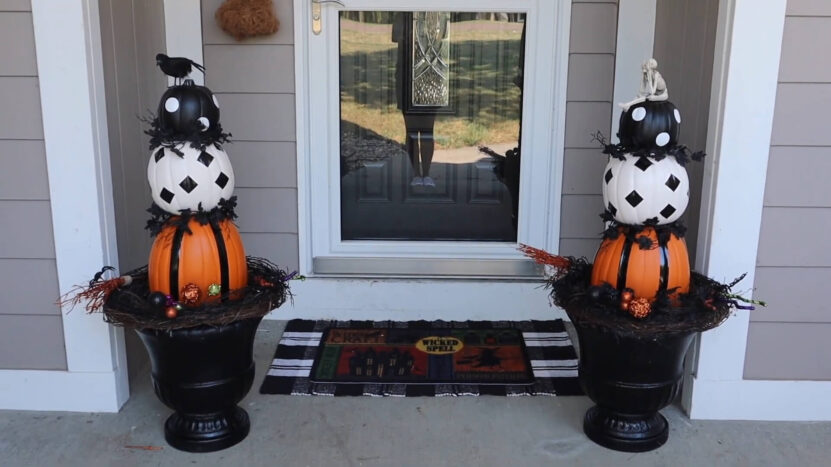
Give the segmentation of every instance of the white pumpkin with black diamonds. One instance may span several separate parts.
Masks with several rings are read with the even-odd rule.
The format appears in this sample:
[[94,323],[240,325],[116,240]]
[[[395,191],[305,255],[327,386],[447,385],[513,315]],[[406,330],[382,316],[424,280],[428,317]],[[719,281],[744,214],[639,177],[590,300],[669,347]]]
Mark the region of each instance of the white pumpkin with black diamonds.
[[188,142],[175,146],[181,156],[169,148],[159,147],[152,152],[148,165],[147,174],[153,200],[162,209],[173,214],[178,214],[183,210],[196,211],[200,209],[207,211],[217,206],[222,199],[230,199],[234,190],[234,173],[227,153],[216,145],[208,145],[203,151],[192,147]]
[[673,156],[667,156],[659,160],[647,157],[640,157],[627,154],[621,159],[611,157],[604,172],[602,193],[604,205],[618,223],[632,225],[643,225],[649,221],[660,225],[674,222],[684,213],[689,201],[689,180],[685,168],[679,164]]

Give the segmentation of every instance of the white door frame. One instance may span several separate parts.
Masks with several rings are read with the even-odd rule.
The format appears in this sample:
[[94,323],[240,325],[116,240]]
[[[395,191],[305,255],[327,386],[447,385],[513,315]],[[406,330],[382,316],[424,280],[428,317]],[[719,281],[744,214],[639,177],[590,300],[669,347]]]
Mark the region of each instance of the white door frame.
[[[539,289],[540,281],[528,280],[488,281],[459,278],[438,280],[424,279],[400,279],[378,276],[371,279],[316,277],[313,273],[313,251],[314,239],[312,216],[320,214],[319,197],[315,198],[314,180],[310,171],[315,156],[319,157],[326,150],[310,136],[311,127],[319,124],[321,109],[310,110],[315,96],[314,78],[323,74],[323,70],[312,69],[309,58],[310,50],[322,38],[311,34],[311,2],[307,0],[294,0],[296,118],[298,165],[298,195],[300,272],[309,277],[305,282],[292,284],[296,293],[292,315],[313,318],[347,317],[357,319],[411,319],[418,317],[429,319],[507,319],[543,319],[553,317],[545,292]],[[543,177],[556,167],[555,176],[544,181],[551,186],[546,215],[535,216],[540,225],[526,226],[526,230],[549,233],[535,241],[535,246],[557,251],[559,244],[559,209],[560,203],[567,75],[571,0],[558,0],[548,24],[557,23],[557,43],[562,44],[562,50],[538,47],[538,56],[528,54],[525,64],[538,62],[551,67],[557,78],[542,100],[554,99],[556,109],[551,109],[545,129],[555,149],[549,167],[533,167]],[[499,0],[484,0],[476,3],[476,9],[482,11],[512,11],[518,8]],[[440,0],[423,0],[417,4],[420,9],[448,9],[447,2]],[[324,3],[323,16],[336,14],[336,4]],[[348,7],[359,7],[365,0],[348,0]],[[529,30],[527,40],[532,41],[536,32]],[[560,317],[565,315],[555,309],[553,316]],[[507,254],[521,257],[511,248]],[[553,222],[555,228],[548,228],[545,224]]]
[[[729,281],[743,273],[748,273],[742,285],[749,289],[754,282],[769,152],[776,97],[780,57],[787,0],[721,0],[716,42],[705,172],[696,269],[718,280]],[[831,420],[831,381],[768,381],[743,379],[749,323],[749,311],[737,311],[719,328],[703,333],[692,353],[691,371],[685,378],[683,403],[691,418],[708,419],[781,420]]]
[[[52,0],[32,0],[33,16],[56,260],[60,294],[67,293],[74,285],[86,283],[93,273],[106,264],[118,267],[105,101],[98,0],[76,0],[56,2]],[[0,408],[24,410],[56,410],[94,412],[117,412],[129,396],[123,330],[104,323],[101,315],[88,315],[80,308],[71,312],[61,310],[68,371],[0,370]]]
[[[324,122],[338,122],[340,109],[337,100],[339,87],[336,64],[339,58],[338,35],[331,30],[337,23],[338,8],[333,3],[323,4],[323,34],[311,34],[310,1],[295,1],[295,43],[304,47],[296,52],[298,128],[297,146],[300,170],[313,173],[298,180],[300,212],[304,214],[299,238],[313,250],[308,255],[305,246],[300,250],[306,276],[328,272],[311,265],[312,257],[337,261],[347,258],[365,264],[369,262],[395,264],[399,267],[410,258],[443,264],[450,272],[433,269],[436,275],[456,275],[465,259],[494,260],[468,275],[511,276],[512,272],[501,273],[503,265],[519,261],[524,265],[533,264],[517,251],[515,243],[481,242],[386,242],[380,241],[342,242],[340,236],[340,191],[335,189],[340,179],[340,166],[330,160],[339,150],[338,133],[319,129],[328,129]],[[522,176],[518,233],[519,241],[555,251],[559,244],[560,205],[567,73],[568,39],[570,2],[562,1],[523,0],[507,3],[501,0],[480,0],[476,2],[456,2],[451,8],[446,0],[422,0],[405,4],[407,8],[470,11],[535,11],[534,15],[528,18],[525,84],[526,89],[524,110],[526,130],[523,134]],[[358,10],[377,8],[378,0],[345,0],[347,8]],[[384,4],[384,10],[404,9],[400,4]],[[359,276],[370,271],[363,266]],[[440,260],[453,258],[452,265]],[[539,276],[532,271],[524,276]]]

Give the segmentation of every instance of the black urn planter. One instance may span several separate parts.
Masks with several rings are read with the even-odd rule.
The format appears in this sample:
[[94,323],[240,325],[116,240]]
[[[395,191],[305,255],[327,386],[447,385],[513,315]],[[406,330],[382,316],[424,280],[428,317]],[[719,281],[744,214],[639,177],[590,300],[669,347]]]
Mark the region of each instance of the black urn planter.
[[254,379],[253,344],[257,328],[262,318],[254,317],[216,326],[202,326],[171,330],[142,329],[137,331],[150,356],[154,389],[160,400],[175,411],[165,422],[165,439],[173,448],[190,452],[211,452],[227,448],[240,442],[247,436],[250,426],[248,414],[236,404],[250,391]]
[[584,419],[584,432],[595,443],[614,450],[629,452],[642,452],[657,449],[668,440],[668,421],[658,411],[670,404],[680,392],[685,356],[695,334],[694,330],[659,334],[635,335],[622,334],[605,327],[593,325],[585,325],[575,322],[579,343],[579,380],[586,394],[596,405],[588,410]]

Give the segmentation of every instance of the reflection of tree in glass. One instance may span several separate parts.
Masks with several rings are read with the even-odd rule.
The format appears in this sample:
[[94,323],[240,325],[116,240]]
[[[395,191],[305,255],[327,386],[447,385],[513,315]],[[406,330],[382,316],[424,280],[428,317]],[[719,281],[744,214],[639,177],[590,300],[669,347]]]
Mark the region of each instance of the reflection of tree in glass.
[[[452,116],[441,116],[437,119],[434,132],[437,149],[465,147],[477,144],[493,144],[516,141],[519,130],[519,90],[512,82],[517,73],[520,44],[524,15],[507,14],[509,21],[499,20],[499,15],[468,13],[453,13],[451,17],[452,43],[454,59],[449,62],[453,75],[457,113]],[[343,119],[391,140],[404,144],[403,121],[397,105],[395,72],[397,44],[391,40],[393,16],[387,12],[364,12],[364,22],[358,22],[358,12],[350,12],[341,18],[341,114]]]

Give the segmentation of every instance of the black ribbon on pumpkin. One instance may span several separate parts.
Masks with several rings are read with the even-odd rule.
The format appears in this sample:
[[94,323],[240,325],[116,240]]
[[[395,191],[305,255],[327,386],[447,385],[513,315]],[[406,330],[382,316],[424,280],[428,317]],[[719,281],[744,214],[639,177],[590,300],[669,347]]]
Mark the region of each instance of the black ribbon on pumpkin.
[[[169,224],[175,226],[175,232],[172,240],[170,257],[169,278],[171,296],[174,300],[178,300],[180,287],[179,280],[179,267],[182,243],[186,234],[191,236],[192,232],[188,227],[186,221],[184,224],[177,220],[175,223]],[[219,224],[220,220],[209,219],[204,225],[209,224],[212,230],[214,239],[217,247],[217,252],[220,265],[220,273],[221,301],[224,302],[228,300],[230,289],[230,277],[228,256],[227,249],[223,233]]]
[[210,223],[214,236],[219,256],[220,268],[221,301],[227,301],[230,288],[228,254],[223,234],[217,222],[211,221]]

